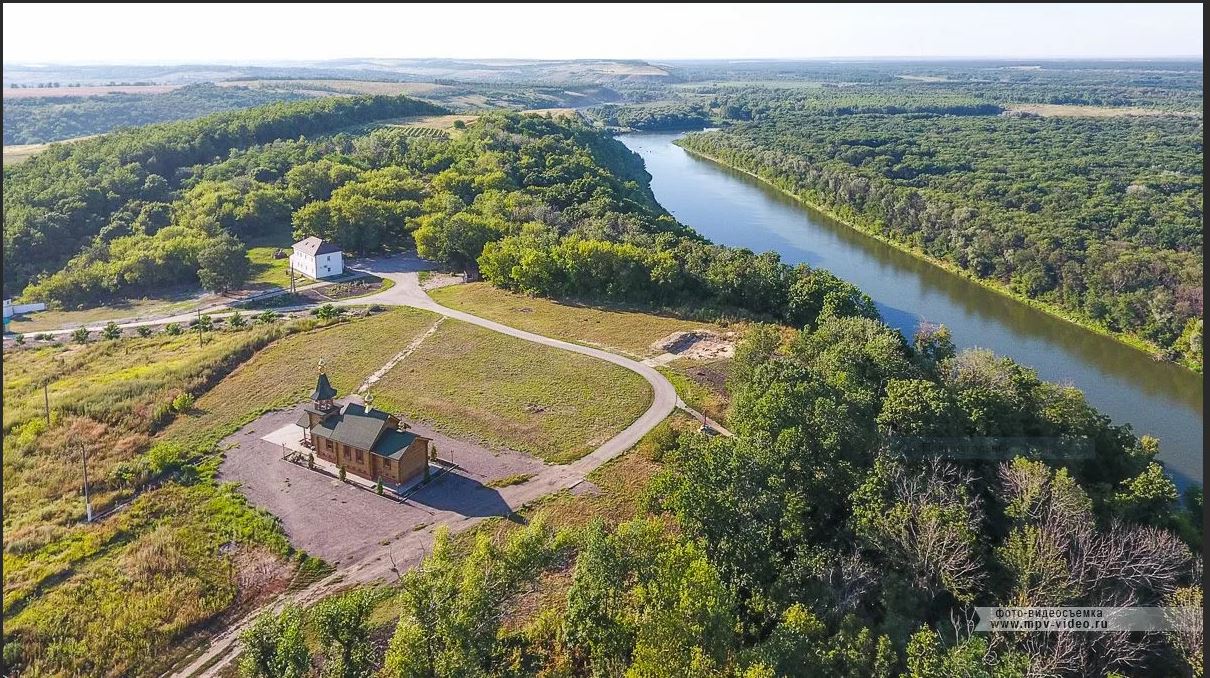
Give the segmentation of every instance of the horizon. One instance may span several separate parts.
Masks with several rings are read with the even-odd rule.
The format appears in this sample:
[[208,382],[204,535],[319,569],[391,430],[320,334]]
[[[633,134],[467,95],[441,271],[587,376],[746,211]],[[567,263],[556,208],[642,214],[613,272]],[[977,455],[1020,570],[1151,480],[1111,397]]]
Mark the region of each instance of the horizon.
[[1056,62],[1105,61],[1147,62],[1164,61],[1204,61],[1203,54],[1174,54],[1166,56],[1113,55],[1065,56],[1027,55],[1008,57],[969,55],[906,56],[884,55],[854,56],[690,58],[590,57],[564,58],[536,57],[435,57],[413,56],[402,57],[368,56],[335,57],[328,59],[275,59],[160,61],[5,61],[7,65],[27,67],[52,66],[156,66],[173,67],[196,66],[258,66],[300,64],[327,64],[345,61],[352,62],[386,61],[407,62],[459,62],[482,63],[531,62],[641,62],[650,64],[705,63],[788,63],[811,62],[841,63],[882,62],[909,62],[918,63],[967,61],[984,62],[1050,61]]
[[[1202,56],[1201,4],[905,5],[584,5],[462,5],[454,22],[448,5],[302,5],[283,13],[278,6],[260,4],[98,5],[7,3],[5,7],[3,63],[15,65],[242,65],[343,60],[414,59],[565,61],[595,60],[682,61],[746,60],[765,61],[837,60],[1194,59]],[[28,26],[54,26],[54,31],[30,31]],[[176,29],[187,22],[191,29],[184,33]]]

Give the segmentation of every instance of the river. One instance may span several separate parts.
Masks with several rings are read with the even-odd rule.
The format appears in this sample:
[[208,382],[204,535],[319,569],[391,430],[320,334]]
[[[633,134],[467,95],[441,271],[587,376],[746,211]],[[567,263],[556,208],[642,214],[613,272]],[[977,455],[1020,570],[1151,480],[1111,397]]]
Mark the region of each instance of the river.
[[1044,380],[1073,384],[1083,390],[1090,403],[1118,423],[1130,423],[1137,435],[1148,434],[1161,439],[1161,459],[1180,487],[1202,480],[1203,393],[1201,376],[1173,364],[1154,361],[1149,355],[1017,302],[851,229],[745,174],[692,155],[672,143],[679,133],[643,133],[620,136],[619,140],[644,159],[656,199],[679,220],[717,244],[778,252],[784,261],[824,268],[859,287],[873,298],[886,321],[910,337],[921,319],[949,326],[957,347],[986,347],[1035,369]]

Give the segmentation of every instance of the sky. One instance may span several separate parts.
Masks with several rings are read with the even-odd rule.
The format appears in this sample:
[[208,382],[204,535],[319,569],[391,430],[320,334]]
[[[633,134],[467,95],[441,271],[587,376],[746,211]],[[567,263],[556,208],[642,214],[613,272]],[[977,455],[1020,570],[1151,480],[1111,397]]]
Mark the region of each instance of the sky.
[[237,4],[117,4],[99,5],[7,3],[3,5],[3,62],[8,63],[219,63],[309,61],[341,58],[510,58],[543,59],[598,58],[660,60],[693,59],[773,59],[883,57],[1137,57],[1202,56],[1202,8],[1200,4],[940,5],[723,5],[553,5],[299,4],[279,5]]

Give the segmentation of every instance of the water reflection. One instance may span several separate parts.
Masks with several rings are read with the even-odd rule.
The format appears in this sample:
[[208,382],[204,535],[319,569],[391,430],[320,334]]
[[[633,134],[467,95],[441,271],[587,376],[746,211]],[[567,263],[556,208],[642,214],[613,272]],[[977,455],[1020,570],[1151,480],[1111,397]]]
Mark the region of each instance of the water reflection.
[[858,286],[872,297],[888,323],[910,334],[921,320],[944,323],[951,328],[957,345],[991,348],[1037,370],[1043,379],[1074,384],[1085,392],[1090,402],[1117,422],[1129,422],[1137,432],[1151,434],[1162,440],[1161,457],[1180,485],[1202,478],[1202,378],[1178,366],[1154,361],[1148,355],[990,291],[838,223],[749,176],[691,155],[671,143],[678,134],[635,134],[620,139],[645,159],[657,200],[676,217],[714,242],[760,251],[777,250],[787,262],[823,267]]

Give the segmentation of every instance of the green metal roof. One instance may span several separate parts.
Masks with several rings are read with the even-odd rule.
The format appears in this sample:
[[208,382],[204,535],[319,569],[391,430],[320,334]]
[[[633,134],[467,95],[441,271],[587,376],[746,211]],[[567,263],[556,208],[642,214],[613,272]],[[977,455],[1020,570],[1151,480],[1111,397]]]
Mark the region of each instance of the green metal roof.
[[325,373],[320,373],[315,389],[311,395],[311,401],[330,400],[336,397],[337,391],[331,385]]
[[373,410],[368,411],[362,406],[348,403],[338,415],[331,416],[312,428],[312,433],[361,450],[372,450],[375,443],[386,427],[388,414]]

